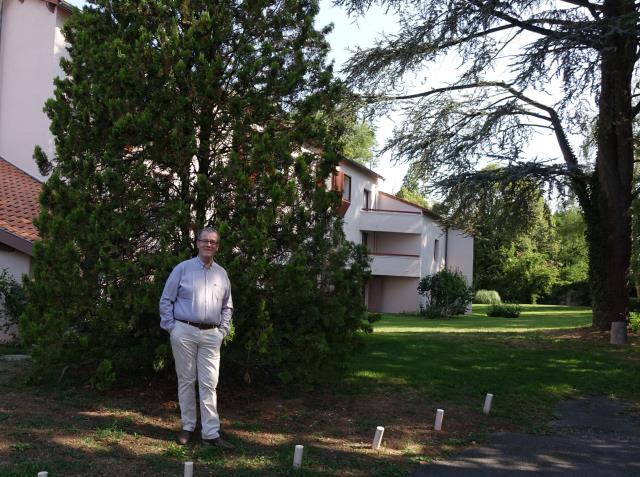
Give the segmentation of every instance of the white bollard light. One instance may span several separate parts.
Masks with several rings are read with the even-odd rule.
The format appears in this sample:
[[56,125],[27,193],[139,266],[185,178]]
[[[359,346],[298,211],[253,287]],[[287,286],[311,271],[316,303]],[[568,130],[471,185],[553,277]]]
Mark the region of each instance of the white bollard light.
[[39,473],[38,471],[37,477],[48,477],[48,472],[46,471],[40,471]]
[[490,393],[487,393],[486,396],[483,409],[483,413],[487,415],[489,414],[491,410],[492,402],[494,395]]
[[372,449],[377,451],[380,447],[382,439],[384,432],[384,427],[380,426],[377,426],[376,430],[372,444]]
[[302,445],[296,445],[295,447],[293,463],[293,467],[295,468],[299,468],[301,467],[303,454],[304,446]]
[[440,431],[442,427],[442,425],[444,414],[444,410],[442,409],[437,409],[435,421],[434,428],[436,431]]
[[191,461],[187,461],[189,462],[185,462],[184,467],[184,477],[193,477],[193,469],[194,463]]

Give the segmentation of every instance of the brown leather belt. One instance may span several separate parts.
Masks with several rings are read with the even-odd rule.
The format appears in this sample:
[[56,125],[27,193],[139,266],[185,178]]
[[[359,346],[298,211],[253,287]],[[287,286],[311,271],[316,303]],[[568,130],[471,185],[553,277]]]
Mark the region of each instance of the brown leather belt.
[[208,330],[214,328],[219,328],[219,325],[195,322],[185,321],[187,320],[174,319],[177,321],[188,324],[189,325],[200,329],[201,330]]

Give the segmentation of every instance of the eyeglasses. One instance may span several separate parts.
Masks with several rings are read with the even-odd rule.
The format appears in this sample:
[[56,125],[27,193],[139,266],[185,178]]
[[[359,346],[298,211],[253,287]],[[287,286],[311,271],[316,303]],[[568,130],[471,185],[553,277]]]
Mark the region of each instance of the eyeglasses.
[[211,245],[215,245],[219,244],[219,241],[213,240],[204,240],[198,239],[198,241],[204,244]]

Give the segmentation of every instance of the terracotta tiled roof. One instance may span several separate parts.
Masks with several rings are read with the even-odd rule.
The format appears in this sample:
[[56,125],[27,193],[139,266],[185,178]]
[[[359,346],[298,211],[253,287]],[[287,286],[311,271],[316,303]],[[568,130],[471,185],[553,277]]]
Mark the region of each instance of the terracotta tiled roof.
[[7,232],[29,242],[33,242],[39,238],[37,230],[33,223],[33,219],[37,216],[39,209],[39,196],[43,184],[7,161],[0,157],[0,228]]

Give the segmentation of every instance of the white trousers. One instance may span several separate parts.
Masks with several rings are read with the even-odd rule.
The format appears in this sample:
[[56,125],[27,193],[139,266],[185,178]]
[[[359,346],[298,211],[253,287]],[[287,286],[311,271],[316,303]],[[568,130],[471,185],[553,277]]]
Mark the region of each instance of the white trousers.
[[220,362],[220,350],[223,339],[222,333],[216,328],[201,330],[188,324],[176,321],[175,326],[171,332],[170,338],[175,364],[178,381],[178,394],[181,413],[182,429],[193,432],[196,426],[197,418],[195,388],[195,382],[198,380],[202,431],[202,439],[214,439],[219,437],[220,423],[217,407],[216,387],[218,382]]

